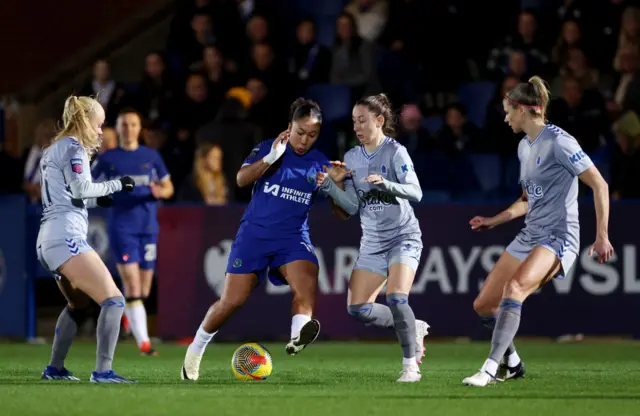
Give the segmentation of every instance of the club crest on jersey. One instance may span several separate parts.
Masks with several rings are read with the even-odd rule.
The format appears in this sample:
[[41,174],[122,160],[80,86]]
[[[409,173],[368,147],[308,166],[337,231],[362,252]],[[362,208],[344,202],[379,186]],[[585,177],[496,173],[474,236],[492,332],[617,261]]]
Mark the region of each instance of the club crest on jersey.
[[233,268],[238,268],[242,266],[242,260],[240,258],[236,258],[233,263]]
[[316,180],[315,176],[310,175],[306,177],[308,178],[307,179],[308,183],[313,184],[315,184]]
[[78,158],[74,158],[70,160],[72,171],[77,174],[79,174],[83,173],[82,160]]
[[382,175],[386,175],[387,173],[387,169],[385,165],[383,165],[385,164],[381,165],[381,167],[380,171]]

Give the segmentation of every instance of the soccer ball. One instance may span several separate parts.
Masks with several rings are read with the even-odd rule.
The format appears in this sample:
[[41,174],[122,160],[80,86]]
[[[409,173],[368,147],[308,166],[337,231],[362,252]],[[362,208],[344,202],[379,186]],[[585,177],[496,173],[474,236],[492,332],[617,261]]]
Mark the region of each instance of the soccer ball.
[[241,346],[236,349],[233,355],[231,363],[232,371],[235,377],[239,380],[245,381],[258,380],[256,381],[265,380],[271,373],[273,368],[271,355],[265,347],[256,343],[249,343]]

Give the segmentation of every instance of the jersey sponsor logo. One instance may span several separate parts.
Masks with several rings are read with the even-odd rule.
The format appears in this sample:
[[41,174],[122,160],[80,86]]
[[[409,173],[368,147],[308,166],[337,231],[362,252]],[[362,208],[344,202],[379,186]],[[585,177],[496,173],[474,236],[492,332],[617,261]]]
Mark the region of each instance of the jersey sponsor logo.
[[83,173],[82,160],[78,158],[74,158],[70,160],[72,171],[77,174],[81,174]]
[[306,205],[311,205],[312,193],[305,192],[297,190],[292,188],[281,186],[277,184],[270,184],[269,182],[265,182],[263,190],[264,193],[273,195],[273,196],[298,203]]
[[528,197],[532,199],[539,199],[543,197],[544,196],[544,192],[542,187],[538,185],[531,181],[527,181],[524,183],[524,187]]
[[582,151],[584,150],[580,150],[571,156],[570,155],[569,159],[572,164],[574,164],[578,162],[586,157],[586,154]]
[[362,190],[358,190],[359,199],[363,202],[364,208],[374,212],[384,210],[386,207],[398,202],[395,197],[382,191],[374,189],[366,193]]

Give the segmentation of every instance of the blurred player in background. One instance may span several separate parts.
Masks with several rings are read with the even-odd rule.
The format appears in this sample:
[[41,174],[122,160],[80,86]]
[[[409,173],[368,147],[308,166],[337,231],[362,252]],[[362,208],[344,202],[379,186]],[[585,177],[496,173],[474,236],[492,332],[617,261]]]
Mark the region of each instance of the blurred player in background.
[[[326,174],[321,172],[317,179],[320,189],[333,199],[334,203],[344,210],[340,215],[343,219],[360,212],[362,234],[359,255],[350,278],[347,313],[365,324],[383,328],[394,328],[403,350],[403,369],[398,382],[416,382],[422,379],[418,365],[424,355],[423,339],[427,335],[429,326],[423,321],[417,321],[408,302],[408,296],[419,264],[422,248],[421,231],[410,202],[419,202],[422,197],[422,191],[407,149],[390,137],[394,136],[392,107],[384,93],[357,101],[353,111],[354,130],[362,145],[347,151],[343,165],[335,162]],[[375,302],[378,294],[387,283],[387,306]]]
[[510,363],[510,354],[515,354],[513,342],[520,323],[522,304],[528,296],[554,277],[563,277],[569,272],[579,252],[578,178],[593,189],[597,221],[597,236],[589,254],[597,253],[600,263],[607,261],[615,254],[608,237],[609,199],[608,185],[590,159],[581,148],[576,139],[563,130],[545,122],[546,107],[549,101],[549,92],[543,80],[534,76],[527,82],[521,83],[507,93],[503,101],[505,121],[516,133],[523,132],[527,135],[520,141],[518,155],[521,164],[520,179],[523,189],[522,197],[506,210],[491,218],[476,217],[469,221],[473,230],[488,229],[525,215],[525,227],[508,246],[490,273],[473,305],[492,331],[491,351],[480,371],[463,380],[463,384],[482,387],[500,380],[498,373],[501,362],[505,378],[524,377],[524,367],[519,360]]
[[291,339],[286,346],[286,352],[291,355],[297,354],[316,339],[320,330],[320,323],[311,317],[314,311],[319,268],[314,249],[309,236],[308,217],[317,191],[316,176],[329,161],[321,152],[311,148],[318,138],[322,121],[321,109],[315,102],[300,98],[291,105],[289,127],[274,140],[262,141],[247,157],[237,175],[237,183],[241,187],[253,185],[253,196],[243,216],[229,256],[225,284],[222,296],[209,310],[186,354],[181,374],[182,379],[198,380],[200,362],[206,347],[222,325],[245,303],[253,289],[267,276],[274,285],[289,284],[293,293]]
[[168,172],[159,153],[155,150],[140,144],[140,137],[142,128],[140,115],[134,110],[125,109],[117,116],[116,129],[119,140],[118,148],[109,150],[98,156],[93,166],[93,175],[96,180],[111,179],[127,176],[134,178],[136,185],[132,193],[115,195],[113,209],[109,211],[108,222],[109,238],[112,251],[116,257],[117,269],[122,280],[126,297],[125,316],[125,326],[128,325],[136,340],[138,347],[143,355],[157,355],[151,344],[147,327],[147,315],[144,302],[150,294],[155,266],[159,228],[157,220],[158,200],[170,198],[175,191]]
[[37,241],[37,256],[43,267],[54,275],[58,285],[68,303],[58,319],[53,344],[51,361],[42,374],[42,380],[78,380],[63,364],[75,336],[84,310],[92,298],[101,308],[97,325],[97,357],[95,370],[89,380],[96,383],[132,383],[112,371],[112,363],[119,334],[125,299],[98,254],[87,244],[88,220],[87,208],[98,206],[106,207],[111,205],[111,194],[123,190],[132,192],[135,180],[127,176],[102,183],[92,183],[88,158],[100,149],[104,109],[93,98],[70,96],[65,103],[63,115],[64,128],[44,152],[40,163],[41,193],[43,215]]

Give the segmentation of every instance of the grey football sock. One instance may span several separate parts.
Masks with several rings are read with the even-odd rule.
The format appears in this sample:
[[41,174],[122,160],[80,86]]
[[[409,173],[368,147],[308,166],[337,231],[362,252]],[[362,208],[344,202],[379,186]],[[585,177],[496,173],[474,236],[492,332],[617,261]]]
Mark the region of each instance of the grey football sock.
[[60,314],[56,324],[56,328],[52,348],[52,353],[51,360],[49,365],[60,369],[64,368],[64,363],[75,336],[77,332],[79,319],[82,311],[72,309],[67,305]]
[[121,320],[123,314],[125,303],[125,299],[121,296],[108,298],[101,303],[101,311],[98,320],[96,332],[97,332],[97,345],[96,372],[104,372],[112,369],[112,363],[119,335]]
[[518,330],[520,322],[522,303],[513,299],[506,298],[502,300],[493,332],[491,343],[491,350],[489,358],[499,363],[513,340]]
[[348,311],[349,315],[362,322],[368,326],[372,326],[380,328],[385,328],[390,329],[394,327],[394,323],[393,316],[389,307],[388,306],[376,303],[367,303],[365,304],[360,304],[348,305]]
[[392,315],[397,336],[402,348],[404,358],[411,358],[415,357],[416,334],[416,327],[415,316],[408,302],[408,295],[400,293],[387,294],[387,302]]
[[[481,317],[480,318],[484,326],[488,329],[490,334],[494,334],[493,333],[496,323],[496,317],[492,315],[493,316],[489,316]],[[507,348],[507,349],[504,356],[507,357],[517,351],[513,342],[511,342]]]

